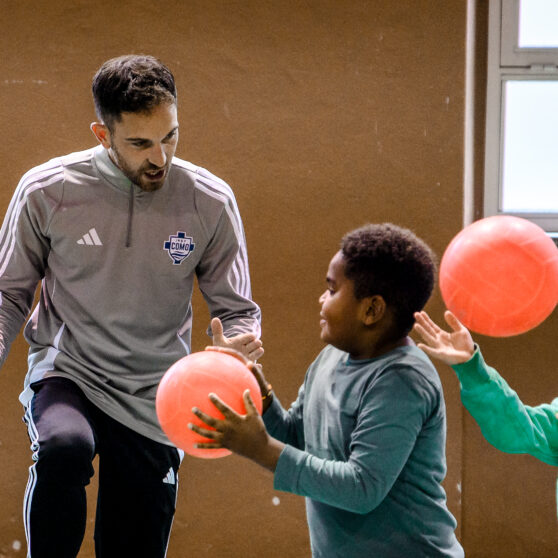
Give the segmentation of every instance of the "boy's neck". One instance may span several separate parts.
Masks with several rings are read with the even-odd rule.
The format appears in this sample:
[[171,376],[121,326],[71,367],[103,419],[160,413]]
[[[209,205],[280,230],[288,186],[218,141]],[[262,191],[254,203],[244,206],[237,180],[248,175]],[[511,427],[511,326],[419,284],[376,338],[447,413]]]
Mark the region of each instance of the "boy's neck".
[[349,353],[352,360],[365,360],[375,358],[383,355],[397,348],[404,346],[409,346],[414,344],[413,340],[408,335],[394,340],[376,340],[376,342],[366,344],[361,350],[356,351],[352,351]]

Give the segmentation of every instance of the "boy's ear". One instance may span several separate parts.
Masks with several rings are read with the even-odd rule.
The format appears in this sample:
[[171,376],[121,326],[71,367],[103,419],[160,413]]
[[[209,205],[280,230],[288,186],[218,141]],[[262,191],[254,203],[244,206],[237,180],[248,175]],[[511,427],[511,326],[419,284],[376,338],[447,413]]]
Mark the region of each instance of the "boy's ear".
[[376,323],[384,317],[387,308],[386,303],[381,295],[376,295],[362,299],[362,320],[365,325],[371,325]]
[[91,131],[92,131],[100,143],[107,149],[111,148],[110,136],[110,132],[107,127],[107,126],[101,123],[97,122],[93,122],[90,126]]

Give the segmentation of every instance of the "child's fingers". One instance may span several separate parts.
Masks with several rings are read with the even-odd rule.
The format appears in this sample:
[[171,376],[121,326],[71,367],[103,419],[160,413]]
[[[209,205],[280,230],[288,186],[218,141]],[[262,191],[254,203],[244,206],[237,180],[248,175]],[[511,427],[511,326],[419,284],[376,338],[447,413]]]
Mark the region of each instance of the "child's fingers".
[[209,398],[215,407],[223,414],[225,418],[230,419],[238,416],[238,414],[230,407],[225,403],[214,393],[210,393]]
[[206,424],[211,427],[215,429],[219,426],[220,420],[213,417],[203,412],[197,407],[192,407],[192,413],[202,420]]
[[192,423],[188,423],[188,428],[194,432],[206,438],[215,439],[219,436],[219,434],[216,430],[212,430],[204,428]]
[[[430,345],[434,345],[436,342],[436,336],[432,333],[428,331],[421,324],[417,323],[414,325],[416,331],[423,340]],[[424,344],[418,344],[419,348],[422,345]]]
[[422,332],[425,333],[431,337],[435,337],[437,333],[437,328],[436,324],[432,321],[426,312],[422,311],[423,312],[418,312],[414,315],[417,327],[420,327]]
[[216,442],[198,442],[194,444],[194,447],[198,449],[220,449],[224,447],[222,443],[218,442],[214,441]]
[[250,391],[249,389],[246,389],[243,394],[244,403],[246,410],[248,414],[259,414],[254,402],[251,396]]
[[263,373],[263,369],[261,364],[252,363],[252,365],[250,365],[250,369],[257,381],[259,386],[262,393],[266,393],[269,384],[265,378]]
[[430,346],[423,343],[419,343],[418,342],[417,347],[422,350],[428,355],[432,357],[438,357],[440,351]]
[[439,335],[439,334],[444,332],[431,318],[426,312],[422,311],[421,314],[422,319],[421,323],[426,330],[433,336]]
[[451,311],[447,310],[445,311],[444,317],[446,321],[453,331],[458,331],[464,327],[458,319]]

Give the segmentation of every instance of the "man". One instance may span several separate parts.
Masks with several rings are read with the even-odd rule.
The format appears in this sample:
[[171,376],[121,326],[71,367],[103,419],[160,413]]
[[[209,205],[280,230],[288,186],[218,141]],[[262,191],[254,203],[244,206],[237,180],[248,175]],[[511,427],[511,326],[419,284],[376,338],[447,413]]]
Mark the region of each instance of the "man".
[[93,473],[91,460],[99,454],[99,487],[95,532],[96,555],[100,557],[163,557],[166,553],[177,493],[177,472],[182,456],[168,441],[157,423],[154,402],[158,382],[170,365],[190,351],[192,316],[191,299],[195,275],[212,314],[213,344],[231,347],[254,359],[264,354],[259,337],[260,310],[252,300],[243,228],[233,194],[226,184],[206,170],[174,157],[178,139],[176,91],[173,74],[154,57],[133,55],[112,59],[103,64],[93,79],[93,94],[98,120],[90,126],[101,146],[48,161],[25,174],[12,199],[0,235],[0,363],[4,360],[12,342],[30,311],[36,286],[41,281],[40,299],[23,332],[30,345],[29,368],[22,396],[34,460],[25,496],[24,515],[29,557],[76,557],[82,543],[86,520],[85,488]]

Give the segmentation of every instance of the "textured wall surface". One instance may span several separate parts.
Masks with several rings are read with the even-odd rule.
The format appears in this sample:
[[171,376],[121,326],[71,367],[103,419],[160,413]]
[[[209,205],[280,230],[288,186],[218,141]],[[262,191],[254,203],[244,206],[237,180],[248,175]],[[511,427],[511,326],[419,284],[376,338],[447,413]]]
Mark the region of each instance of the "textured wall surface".
[[[90,92],[91,76],[105,59],[125,53],[148,53],[160,57],[175,73],[179,89],[180,142],[177,155],[209,169],[232,185],[244,220],[251,264],[253,293],[263,311],[264,368],[284,404],[294,399],[307,366],[320,349],[317,299],[324,288],[327,265],[343,233],[366,222],[390,221],[412,228],[440,254],[461,227],[462,203],[465,40],[465,1],[341,1],[173,0],[163,3],[134,0],[118,3],[102,1],[46,2],[3,0],[4,14],[0,36],[0,117],[4,140],[0,145],[4,184],[0,192],[0,206],[4,212],[21,174],[52,157],[92,146],[95,140],[88,127],[94,116]],[[551,468],[524,457],[503,456],[488,446],[460,405],[456,378],[450,370],[440,367],[448,409],[448,475],[446,483],[450,508],[459,521],[459,533],[470,556],[527,556],[520,544],[539,545],[541,557],[555,544]],[[303,498],[273,491],[271,475],[239,457],[207,461],[187,457],[181,470],[179,500],[168,557],[192,556],[226,557],[275,556],[285,558],[310,555]],[[21,337],[15,344],[0,377],[0,468],[1,472],[0,557],[21,557],[25,547],[20,508],[31,457],[17,397],[25,374],[27,348]],[[507,368],[533,403],[548,399],[549,383],[537,369],[555,361],[555,348],[548,343],[556,323],[549,322],[519,341],[486,341],[486,352],[495,365]],[[195,297],[195,351],[206,345],[207,313],[200,295]],[[88,531],[80,557],[93,557],[92,531],[96,483],[90,485]],[[438,320],[443,307],[437,292],[427,307]]]

